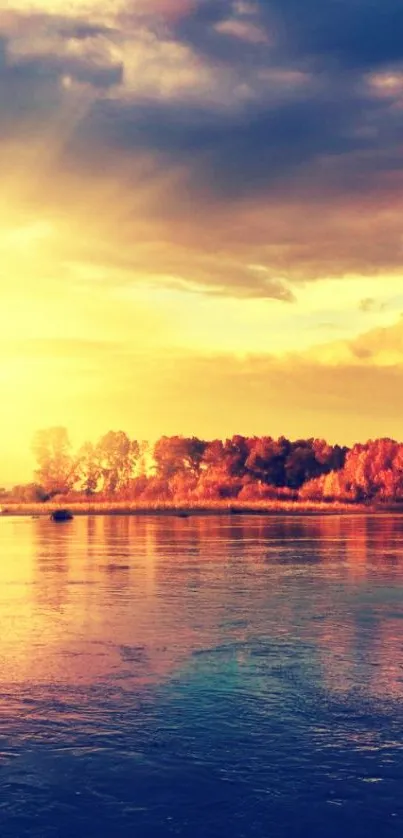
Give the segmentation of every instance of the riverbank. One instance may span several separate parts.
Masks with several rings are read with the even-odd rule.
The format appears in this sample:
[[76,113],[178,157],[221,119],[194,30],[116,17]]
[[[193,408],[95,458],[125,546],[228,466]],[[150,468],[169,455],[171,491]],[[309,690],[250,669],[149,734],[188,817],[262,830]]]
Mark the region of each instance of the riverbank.
[[144,504],[124,501],[118,502],[104,502],[92,501],[92,502],[8,504],[2,508],[1,517],[14,516],[48,516],[58,509],[67,508],[75,515],[160,515],[186,517],[205,515],[316,515],[365,514],[402,512],[402,505],[392,504],[376,505],[333,502],[294,501],[236,502],[231,503],[220,501],[183,504],[164,503]]

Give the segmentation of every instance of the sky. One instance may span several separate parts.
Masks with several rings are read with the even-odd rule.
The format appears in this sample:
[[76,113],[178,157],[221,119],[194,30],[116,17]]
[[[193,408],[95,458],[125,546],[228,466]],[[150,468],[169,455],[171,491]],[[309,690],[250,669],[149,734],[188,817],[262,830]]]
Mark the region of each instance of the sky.
[[402,228],[403,190],[403,5],[397,0],[108,0],[4,0],[0,5],[0,302],[0,486],[29,479],[32,469],[31,440],[36,428],[66,425],[75,445],[111,430],[125,429],[132,438],[152,440],[165,433],[225,438],[235,433],[319,437],[346,444],[379,436],[403,437],[403,232]]

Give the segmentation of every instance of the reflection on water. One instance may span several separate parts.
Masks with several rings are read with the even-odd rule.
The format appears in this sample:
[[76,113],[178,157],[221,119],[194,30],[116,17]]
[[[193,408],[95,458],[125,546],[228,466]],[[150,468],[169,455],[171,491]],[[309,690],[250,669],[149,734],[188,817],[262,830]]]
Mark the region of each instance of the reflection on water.
[[346,827],[355,835],[401,835],[402,825],[401,785],[403,778],[403,519],[396,516],[286,518],[288,517],[88,517],[57,526],[46,519],[0,519],[0,834],[12,836],[133,836],[222,836],[300,836],[335,837]]

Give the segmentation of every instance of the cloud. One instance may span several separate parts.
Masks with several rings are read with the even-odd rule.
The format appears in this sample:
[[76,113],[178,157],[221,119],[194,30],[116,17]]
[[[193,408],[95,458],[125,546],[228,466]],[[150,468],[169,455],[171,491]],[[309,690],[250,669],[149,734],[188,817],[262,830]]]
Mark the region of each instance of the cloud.
[[391,326],[372,329],[359,335],[353,339],[330,342],[310,349],[306,352],[302,353],[302,357],[310,361],[314,361],[325,367],[336,367],[342,369],[349,367],[354,368],[360,365],[363,370],[368,369],[373,371],[378,368],[388,368],[397,370],[403,368],[403,321],[402,317]]
[[402,269],[401,201],[402,173],[401,132],[403,125],[400,40],[396,34],[403,13],[397,3],[341,0],[336,4],[307,0],[303,14],[296,0],[257,2],[171,0],[125,4],[75,2],[66,13],[65,4],[38,0],[35,4],[13,1],[8,12],[0,14],[0,104],[2,157],[9,170],[9,145],[25,203],[36,213],[57,215],[58,230],[72,229],[71,242],[64,245],[68,262],[102,262],[134,277],[147,274],[150,282],[208,293],[292,300],[298,284],[321,277],[355,274],[397,273]]
[[214,28],[216,32],[235,38],[248,43],[258,44],[261,43],[268,43],[268,38],[266,33],[260,28],[251,22],[240,20],[234,17],[218,22]]
[[269,23],[273,23],[279,35],[279,42],[286,54],[315,60],[323,66],[335,64],[343,68],[358,68],[386,64],[403,58],[403,47],[398,33],[403,24],[403,11],[399,0],[383,0],[379,3],[368,0],[340,0],[336,3],[319,0],[306,0],[302,14],[298,0],[272,0],[267,5],[262,0],[259,4],[262,14]]
[[22,85],[27,83],[29,72],[34,75],[38,89],[50,82],[57,83],[68,77],[97,88],[107,88],[122,81],[122,67],[114,42],[114,33],[108,28],[78,20],[74,21],[63,18],[37,14],[33,14],[25,17],[20,15],[10,16],[0,20],[0,30],[3,34],[3,76],[20,78]]

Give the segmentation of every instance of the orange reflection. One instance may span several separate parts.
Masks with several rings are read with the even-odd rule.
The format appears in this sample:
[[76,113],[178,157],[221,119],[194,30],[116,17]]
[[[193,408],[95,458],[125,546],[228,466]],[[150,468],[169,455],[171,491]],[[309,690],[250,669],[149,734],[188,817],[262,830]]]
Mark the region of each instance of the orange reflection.
[[332,517],[196,516],[185,519],[173,516],[137,517],[78,517],[67,525],[56,525],[46,519],[1,519],[0,538],[3,560],[0,565],[1,682],[7,684],[88,685],[107,681],[127,690],[162,681],[188,665],[196,652],[226,649],[239,669],[258,665],[252,655],[257,645],[265,643],[259,664],[269,678],[271,664],[265,649],[279,650],[284,641],[297,657],[302,654],[316,666],[321,687],[340,696],[358,688],[375,697],[403,697],[403,649],[401,637],[403,561],[402,541],[403,519],[391,516]]

